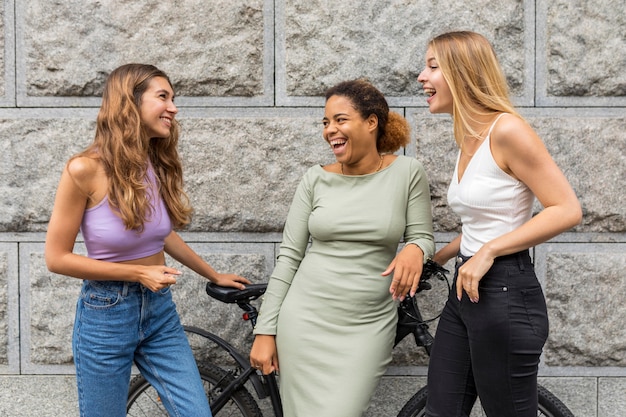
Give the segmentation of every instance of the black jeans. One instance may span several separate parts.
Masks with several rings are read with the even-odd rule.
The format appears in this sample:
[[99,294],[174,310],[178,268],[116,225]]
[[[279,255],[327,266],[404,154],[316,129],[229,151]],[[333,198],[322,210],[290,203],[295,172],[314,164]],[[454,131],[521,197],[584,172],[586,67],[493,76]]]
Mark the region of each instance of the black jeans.
[[459,268],[470,257],[457,256],[453,289],[445,306],[437,328],[428,370],[428,401],[425,414],[430,417],[468,417],[478,394],[487,417],[537,417],[537,378],[538,366],[543,347],[548,335],[548,320],[545,299],[527,250],[519,253],[497,258],[492,267],[479,283],[479,303],[472,303],[465,292],[460,302],[456,296],[456,280]]

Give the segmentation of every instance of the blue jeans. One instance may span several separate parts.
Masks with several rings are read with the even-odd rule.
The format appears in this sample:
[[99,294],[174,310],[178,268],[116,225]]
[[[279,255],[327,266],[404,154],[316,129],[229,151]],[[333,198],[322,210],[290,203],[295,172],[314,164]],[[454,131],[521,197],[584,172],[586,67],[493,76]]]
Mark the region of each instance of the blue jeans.
[[178,316],[169,287],[155,293],[137,283],[110,281],[84,280],[77,306],[73,337],[73,349],[81,417],[126,417],[126,403],[133,360],[144,377],[158,390],[163,404],[171,416],[198,417],[210,417],[211,413],[194,358]]
[[468,417],[478,394],[487,417],[537,417],[537,380],[538,366],[543,347],[548,335],[548,320],[545,300],[528,253],[524,251],[496,259],[492,267],[479,283],[479,303],[472,303],[464,291],[461,301],[456,298],[456,280],[458,269],[469,257],[458,256],[454,284],[437,328],[428,371],[428,396],[426,415],[430,417]]

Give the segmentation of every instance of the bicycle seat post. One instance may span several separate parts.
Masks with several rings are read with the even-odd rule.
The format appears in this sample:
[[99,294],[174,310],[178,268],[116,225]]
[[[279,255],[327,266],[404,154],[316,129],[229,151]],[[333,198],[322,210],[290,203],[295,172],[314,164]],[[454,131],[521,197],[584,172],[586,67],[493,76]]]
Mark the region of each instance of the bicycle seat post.
[[238,306],[244,311],[243,320],[250,321],[253,329],[256,324],[258,313],[257,308],[250,303],[250,300],[244,300],[237,302]]

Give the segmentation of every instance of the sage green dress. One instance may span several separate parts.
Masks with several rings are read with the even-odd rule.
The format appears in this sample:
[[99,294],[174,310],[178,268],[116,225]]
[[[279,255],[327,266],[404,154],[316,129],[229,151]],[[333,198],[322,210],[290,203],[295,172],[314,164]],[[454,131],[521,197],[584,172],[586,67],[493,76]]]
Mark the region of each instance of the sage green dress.
[[[367,408],[371,397],[390,360],[397,320],[396,305],[389,292],[392,276],[383,277],[381,273],[386,269],[396,254],[400,240],[417,244],[429,258],[434,250],[431,207],[428,182],[423,166],[415,159],[399,155],[389,166],[376,173],[359,176],[341,175],[327,172],[320,166],[313,166],[306,172],[297,189],[285,224],[280,252],[261,307],[254,334],[275,334],[280,368],[280,390],[285,417],[360,417]],[[310,237],[312,244],[306,250]]]

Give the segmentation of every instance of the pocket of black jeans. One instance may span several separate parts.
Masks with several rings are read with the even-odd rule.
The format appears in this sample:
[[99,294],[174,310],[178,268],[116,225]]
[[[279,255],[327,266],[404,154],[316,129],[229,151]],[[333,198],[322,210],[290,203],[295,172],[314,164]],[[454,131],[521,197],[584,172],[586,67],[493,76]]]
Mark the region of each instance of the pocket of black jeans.
[[545,341],[548,337],[549,327],[546,303],[541,287],[533,287],[535,288],[525,289],[521,291],[527,316],[531,326],[535,335],[541,338]]

